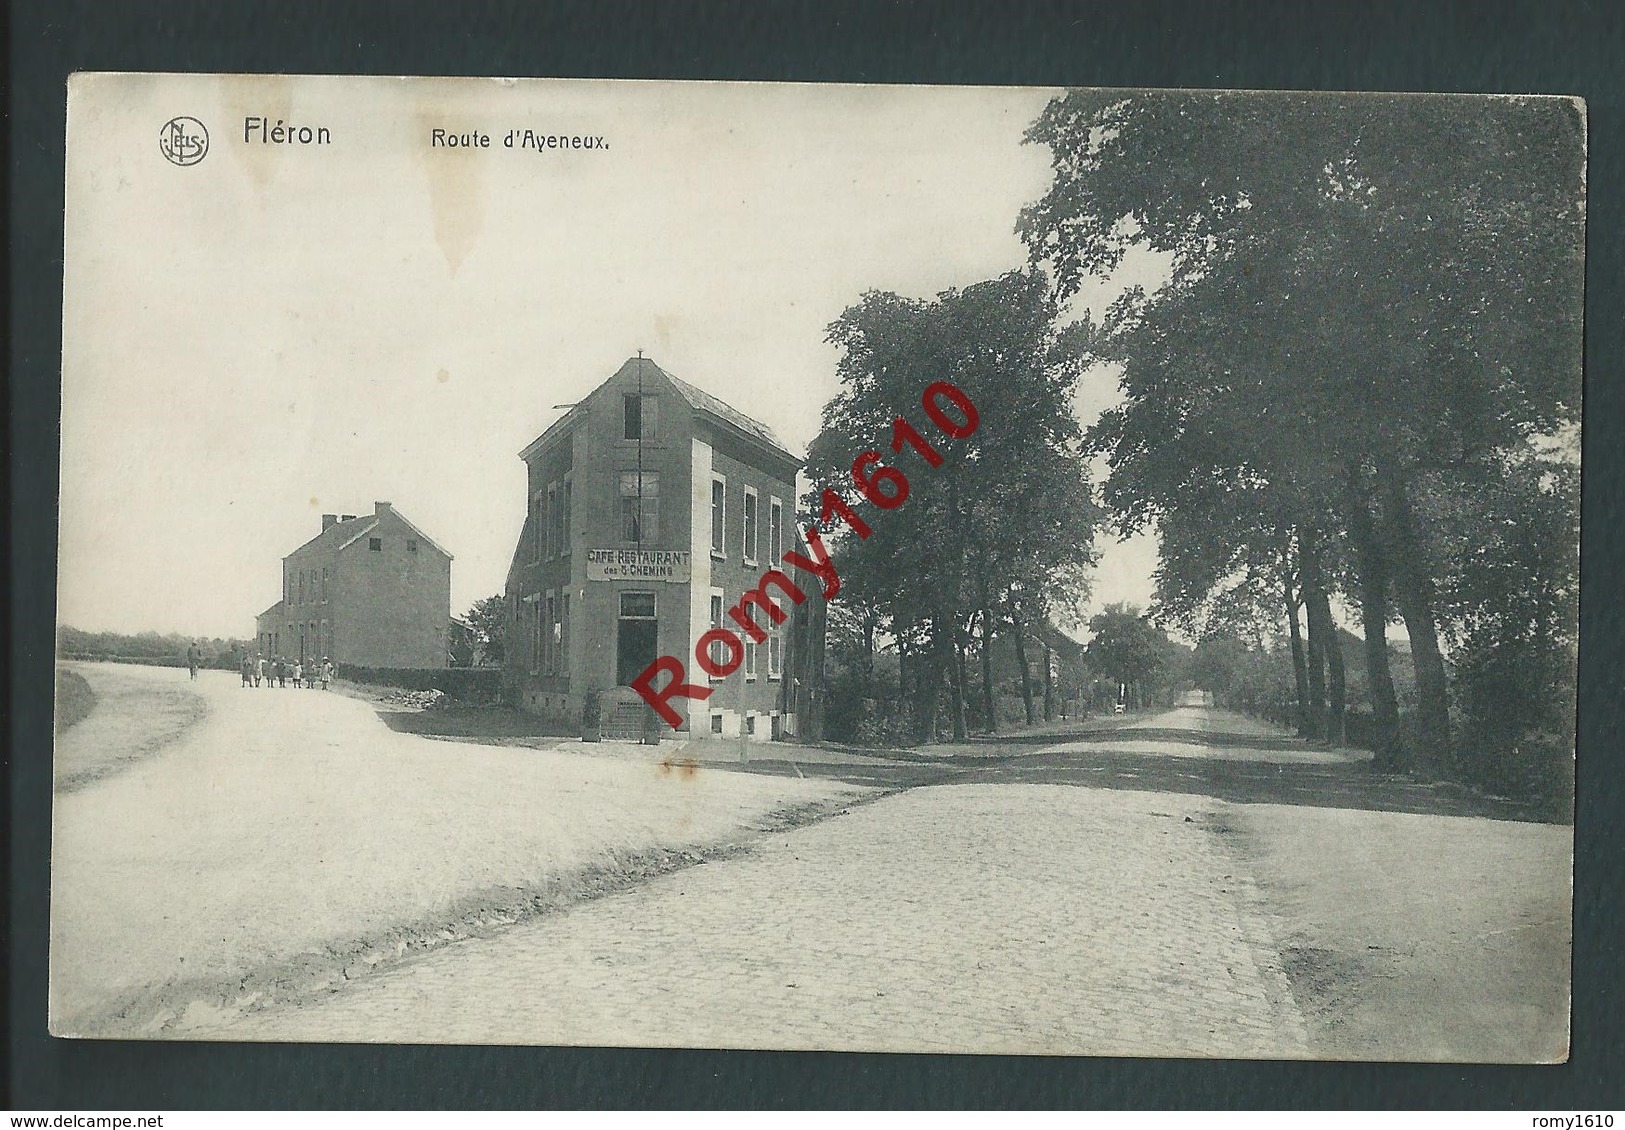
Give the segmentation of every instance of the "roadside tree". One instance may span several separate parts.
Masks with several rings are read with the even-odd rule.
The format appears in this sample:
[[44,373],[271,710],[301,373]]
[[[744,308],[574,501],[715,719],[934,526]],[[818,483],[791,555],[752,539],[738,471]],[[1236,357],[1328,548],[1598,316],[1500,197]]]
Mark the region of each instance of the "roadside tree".
[[1239,523],[1227,544],[1266,551],[1290,534],[1297,596],[1309,619],[1308,683],[1323,663],[1333,685],[1329,725],[1337,729],[1337,634],[1324,601],[1341,588],[1361,611],[1374,711],[1387,723],[1394,712],[1383,631],[1393,611],[1406,623],[1417,678],[1416,746],[1381,750],[1389,765],[1437,774],[1452,763],[1450,711],[1442,636],[1452,631],[1447,574],[1427,513],[1454,494],[1466,500],[1532,437],[1555,434],[1577,420],[1583,175],[1580,113],[1571,101],[1508,98],[1492,112],[1466,100],[1330,96],[1076,92],[1053,100],[1027,135],[1051,149],[1055,175],[1049,192],[1023,212],[1019,226],[1034,262],[1051,271],[1063,300],[1077,294],[1088,277],[1110,275],[1130,252],[1165,255],[1170,281],[1153,295],[1130,293],[1092,336],[1095,353],[1123,365],[1126,402],[1093,436],[1113,463],[1106,498],[1115,518],[1166,521],[1215,477],[1264,485],[1278,504],[1274,522]]
[[[881,451],[884,465],[907,474],[908,504],[874,516],[866,538],[843,525],[825,537],[840,563],[844,598],[873,611],[876,631],[887,634],[900,652],[903,680],[915,698],[919,738],[934,741],[944,687],[955,737],[965,736],[972,689],[971,665],[980,658],[983,726],[995,726],[990,649],[1005,625],[1028,624],[1086,596],[1096,517],[1072,406],[1081,357],[1057,345],[1055,301],[1041,272],[1014,272],[924,301],[871,291],[830,326],[830,341],[840,349],[840,392],[825,406],[822,430],[810,446],[808,472],[817,486],[805,509],[817,516],[826,486],[860,506],[852,477],[854,456],[868,449]],[[921,395],[935,381],[949,381],[967,395],[979,418],[974,432],[960,440],[927,435],[934,457],[903,438],[897,420],[922,426]]]

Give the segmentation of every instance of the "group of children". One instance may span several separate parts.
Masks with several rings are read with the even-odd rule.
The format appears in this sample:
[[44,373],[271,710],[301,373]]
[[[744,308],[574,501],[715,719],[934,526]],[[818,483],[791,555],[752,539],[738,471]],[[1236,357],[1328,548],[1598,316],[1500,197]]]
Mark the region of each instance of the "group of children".
[[320,688],[326,691],[336,676],[336,668],[329,658],[324,657],[319,661],[313,660],[307,663],[301,660],[286,661],[279,655],[268,661],[262,656],[251,658],[245,655],[241,664],[242,686],[247,687],[271,686],[286,687],[290,678],[296,688]]

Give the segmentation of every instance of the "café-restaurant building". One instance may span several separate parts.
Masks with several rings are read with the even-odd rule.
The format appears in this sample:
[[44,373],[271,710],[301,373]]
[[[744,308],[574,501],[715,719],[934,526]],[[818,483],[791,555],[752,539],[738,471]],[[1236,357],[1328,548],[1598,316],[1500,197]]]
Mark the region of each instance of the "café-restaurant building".
[[790,650],[797,617],[771,628],[763,643],[745,640],[743,661],[735,673],[710,681],[695,663],[694,644],[711,627],[728,626],[727,612],[787,550],[795,550],[795,482],[802,463],[766,426],[638,355],[581,400],[519,454],[527,466],[527,516],[507,575],[509,687],[522,707],[564,719],[579,719],[590,691],[603,702],[646,708],[624,689],[660,655],[681,660],[690,683],[711,685],[710,698],[673,698],[688,736],[776,737],[795,732],[796,686]]

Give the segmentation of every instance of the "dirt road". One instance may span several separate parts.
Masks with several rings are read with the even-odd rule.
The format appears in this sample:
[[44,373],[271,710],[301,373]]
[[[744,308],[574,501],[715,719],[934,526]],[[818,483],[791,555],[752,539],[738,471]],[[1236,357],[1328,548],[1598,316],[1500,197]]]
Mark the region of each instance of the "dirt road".
[[485,929],[683,862],[694,853],[748,840],[796,809],[839,805],[863,791],[845,783],[709,773],[558,752],[434,741],[389,730],[365,702],[322,690],[244,689],[235,673],[205,671],[191,684],[183,670],[85,664],[77,666],[98,692],[97,707],[69,733],[118,735],[141,728],[141,695],[102,695],[103,688],[146,680],[149,702],[166,702],[177,684],[198,697],[206,713],[139,761],[109,753],[118,768],[55,798],[52,847],[51,1022],[55,1034],[158,1031],[194,1006],[206,1012],[361,973],[428,945]]
[[[879,776],[911,788],[825,823],[762,842],[750,856],[673,875],[497,937],[446,950],[297,1010],[256,1014],[206,1033],[234,1038],[534,1042],[1159,1055],[1550,1061],[1566,1048],[1570,828],[1422,811],[1439,794],[1370,777],[1363,754],[1321,749],[1212,708],[1188,708],[1131,720],[1111,733],[932,763],[799,753],[798,773]],[[755,762],[752,772],[787,772],[784,763]]]
[[[1571,828],[1495,817],[1495,804],[1374,776],[1361,755],[1313,746],[1204,706],[1124,719],[1097,732],[1020,736],[931,757],[758,747],[744,766],[732,751],[693,747],[700,764],[674,764],[667,752],[603,746],[591,755],[431,740],[386,729],[366,703],[320,691],[242,690],[233,675],[207,675],[195,687],[208,712],[159,752],[58,797],[52,960],[54,1030],[189,1038],[583,1043],[1106,1054],[1531,1061],[1561,1058],[1566,1048]],[[771,815],[797,805],[829,817],[788,831]]]

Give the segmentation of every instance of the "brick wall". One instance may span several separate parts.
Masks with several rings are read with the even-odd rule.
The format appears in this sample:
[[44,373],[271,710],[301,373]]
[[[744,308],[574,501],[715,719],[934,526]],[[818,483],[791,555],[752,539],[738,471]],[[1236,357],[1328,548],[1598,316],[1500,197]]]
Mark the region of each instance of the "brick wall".
[[[450,560],[417,534],[391,510],[378,514],[378,526],[338,553],[330,588],[336,662],[346,665],[381,668],[442,668],[447,666],[447,635],[450,617]],[[408,545],[414,539],[418,545],[414,552]],[[375,538],[380,548],[370,548]]]

